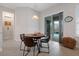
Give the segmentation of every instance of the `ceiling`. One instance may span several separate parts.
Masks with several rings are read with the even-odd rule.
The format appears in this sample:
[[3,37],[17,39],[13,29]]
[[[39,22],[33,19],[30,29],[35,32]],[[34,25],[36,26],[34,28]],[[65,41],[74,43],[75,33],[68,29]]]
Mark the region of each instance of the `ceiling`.
[[57,4],[55,3],[0,3],[0,6],[8,7],[9,8],[14,9],[18,7],[28,7],[40,12],[46,9],[55,5]]

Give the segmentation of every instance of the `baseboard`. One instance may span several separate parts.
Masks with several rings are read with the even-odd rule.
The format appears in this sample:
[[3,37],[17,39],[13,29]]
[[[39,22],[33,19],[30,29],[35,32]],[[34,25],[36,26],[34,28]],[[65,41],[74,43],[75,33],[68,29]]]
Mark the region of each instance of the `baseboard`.
[[0,52],[2,52],[2,48],[0,48]]

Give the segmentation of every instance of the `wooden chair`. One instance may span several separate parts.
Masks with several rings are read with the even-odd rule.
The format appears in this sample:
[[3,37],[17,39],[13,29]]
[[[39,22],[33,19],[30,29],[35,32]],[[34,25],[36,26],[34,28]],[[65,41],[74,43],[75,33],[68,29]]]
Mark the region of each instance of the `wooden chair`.
[[[30,51],[33,46],[33,55],[35,55],[35,46],[37,45],[36,41],[35,43],[31,37],[26,37],[25,35],[24,40],[25,41],[23,41],[25,46],[23,52],[23,57],[25,55],[29,55],[28,54]],[[25,52],[25,47],[27,47],[27,53],[25,54],[26,50]]]

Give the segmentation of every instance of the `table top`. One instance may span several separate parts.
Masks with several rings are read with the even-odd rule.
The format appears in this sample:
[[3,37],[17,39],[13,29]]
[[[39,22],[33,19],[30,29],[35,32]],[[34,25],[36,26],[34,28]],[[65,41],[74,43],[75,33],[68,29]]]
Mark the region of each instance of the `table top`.
[[46,35],[41,34],[43,35],[39,34],[35,35],[37,34],[27,34],[24,36],[36,38],[39,37],[37,38],[44,37]]

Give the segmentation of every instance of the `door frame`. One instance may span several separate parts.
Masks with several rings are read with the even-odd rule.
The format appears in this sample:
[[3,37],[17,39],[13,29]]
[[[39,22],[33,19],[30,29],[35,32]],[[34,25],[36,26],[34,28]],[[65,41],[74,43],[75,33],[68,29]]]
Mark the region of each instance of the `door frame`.
[[[44,16],[43,18],[44,20],[44,34],[45,32],[45,17],[51,16],[51,23],[52,21],[53,16],[52,15],[58,14],[62,12],[62,23],[61,21],[62,25],[61,24],[62,27],[61,32],[62,30],[61,36],[62,36],[60,41],[59,42],[61,43],[63,35],[63,23],[64,11],[63,10],[61,11],[55,12]],[[50,32],[50,34],[51,34],[51,33]]]
[[[47,33],[47,23],[46,25],[47,21],[51,22],[51,20],[46,20],[46,18],[45,20],[46,16],[44,19],[45,24],[43,25],[45,25],[44,29],[44,33],[47,34],[46,31]],[[48,16],[46,17],[51,17],[52,16]],[[50,27],[51,27],[51,26],[50,25]]]

